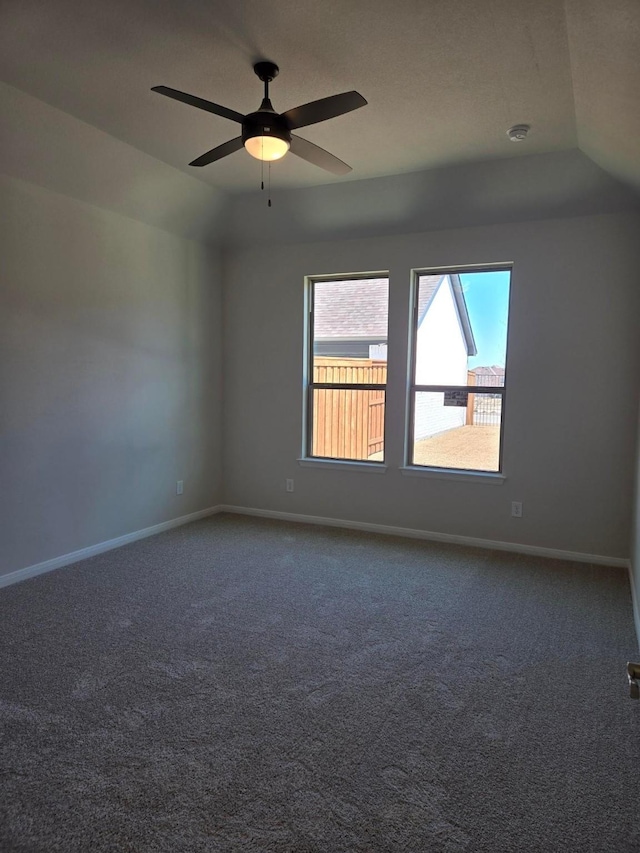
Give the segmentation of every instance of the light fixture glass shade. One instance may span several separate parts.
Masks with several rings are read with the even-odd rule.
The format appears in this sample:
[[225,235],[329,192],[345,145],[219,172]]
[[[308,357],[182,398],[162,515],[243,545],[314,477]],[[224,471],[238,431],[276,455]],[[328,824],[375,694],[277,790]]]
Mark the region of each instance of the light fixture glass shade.
[[247,139],[243,144],[250,155],[259,160],[268,161],[272,161],[280,159],[286,154],[290,147],[288,142],[275,136],[255,136]]

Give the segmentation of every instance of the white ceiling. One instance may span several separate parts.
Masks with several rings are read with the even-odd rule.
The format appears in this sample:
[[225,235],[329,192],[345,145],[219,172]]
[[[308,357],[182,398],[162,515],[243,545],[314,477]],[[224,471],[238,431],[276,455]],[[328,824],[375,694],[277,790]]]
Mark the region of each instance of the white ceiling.
[[[10,85],[211,186],[233,192],[253,189],[259,180],[260,164],[242,151],[200,170],[188,167],[190,159],[238,134],[237,125],[150,92],[152,86],[162,84],[210,99],[243,113],[257,109],[263,90],[251,67],[261,57],[279,63],[280,75],[272,85],[272,100],[277,111],[354,88],[370,102],[363,109],[299,132],[354,166],[348,180],[423,170],[465,163],[582,148],[596,162],[626,182],[640,187],[640,0],[395,0],[137,0],[3,0],[0,16],[0,77]],[[273,167],[273,179],[281,188],[342,181],[290,155]],[[505,134],[511,125],[524,122],[533,126],[528,141],[517,146]],[[96,155],[95,169],[103,167]]]

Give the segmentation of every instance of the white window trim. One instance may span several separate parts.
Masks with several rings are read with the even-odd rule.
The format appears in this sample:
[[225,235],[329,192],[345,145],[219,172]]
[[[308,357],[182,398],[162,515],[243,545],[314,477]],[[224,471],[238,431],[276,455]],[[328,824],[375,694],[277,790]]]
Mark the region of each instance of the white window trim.
[[[341,278],[349,279],[391,276],[388,270],[382,271],[305,276],[305,323],[304,344],[305,358],[303,376],[304,403],[303,420],[303,454],[307,453],[309,421],[308,415],[311,365],[312,361],[309,319],[312,289],[315,282],[335,280]],[[503,471],[493,472],[405,464],[397,468],[402,476],[502,486],[508,478]],[[297,461],[299,466],[319,469],[356,471],[373,474],[386,474],[388,467],[386,463],[344,459],[334,459],[302,455]],[[412,269],[412,300],[417,299],[417,284],[419,275],[426,275],[434,273],[486,272],[498,269],[508,269],[513,273],[513,261],[475,265],[462,265]],[[409,383],[406,413],[404,451],[409,459],[412,410],[410,402],[411,388]],[[411,361],[409,381],[414,378],[415,366],[415,331],[412,318],[409,326]],[[501,465],[504,436],[504,408],[501,425],[500,444]],[[502,390],[503,402],[506,397],[506,386]]]
[[[384,462],[374,463],[357,460],[316,457],[307,455],[311,450],[311,436],[313,428],[313,422],[311,413],[313,376],[313,325],[311,318],[313,311],[313,289],[315,284],[323,281],[352,280],[375,278],[386,278],[390,285],[390,271],[379,271],[305,276],[305,305],[304,348],[305,355],[303,373],[303,438],[302,457],[297,460],[301,466],[365,471],[367,473],[386,473],[387,467]],[[385,409],[388,386],[388,381],[379,387],[385,394]],[[386,451],[386,415],[385,418],[384,448],[383,455]],[[372,386],[363,385],[354,390],[366,390]]]
[[[399,469],[404,476],[421,476],[436,479],[443,479],[499,485],[503,484],[506,478],[503,468],[504,430],[504,420],[506,393],[506,384],[501,387],[502,405],[499,443],[499,460],[500,470],[496,472],[488,472],[413,465],[411,461],[413,453],[414,410],[416,387],[415,383],[417,338],[416,315],[418,300],[419,276],[439,273],[452,274],[506,270],[513,276],[513,261],[475,265],[460,265],[448,267],[413,268],[411,272],[411,303],[412,309],[409,327],[409,359],[407,392],[405,408],[405,428],[404,451],[406,464]],[[510,285],[509,297],[508,318],[510,314],[512,289]],[[504,355],[508,361],[508,350]]]

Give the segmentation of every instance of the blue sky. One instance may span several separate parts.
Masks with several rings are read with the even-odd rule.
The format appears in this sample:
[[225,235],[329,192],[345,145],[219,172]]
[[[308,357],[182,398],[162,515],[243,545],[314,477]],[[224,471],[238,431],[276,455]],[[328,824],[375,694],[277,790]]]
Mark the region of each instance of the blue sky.
[[510,277],[510,271],[500,271],[496,272],[464,273],[460,275],[478,353],[469,359],[469,367],[497,365],[505,366]]

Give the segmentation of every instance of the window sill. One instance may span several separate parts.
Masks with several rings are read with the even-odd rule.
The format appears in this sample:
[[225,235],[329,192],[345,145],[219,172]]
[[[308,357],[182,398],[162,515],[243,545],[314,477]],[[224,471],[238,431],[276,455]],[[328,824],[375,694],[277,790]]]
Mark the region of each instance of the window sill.
[[506,479],[505,475],[500,473],[480,472],[452,469],[446,469],[412,466],[404,466],[399,469],[403,476],[423,477],[453,481],[459,481],[502,486]]
[[297,460],[299,465],[303,467],[324,468],[342,470],[357,471],[372,474],[385,474],[387,470],[387,466],[382,463],[363,462],[344,460],[335,460],[305,457]]

